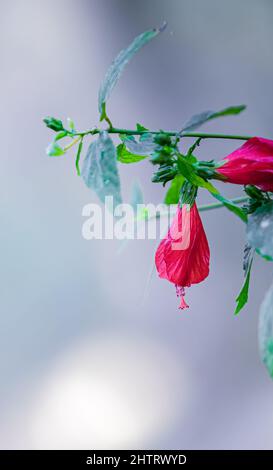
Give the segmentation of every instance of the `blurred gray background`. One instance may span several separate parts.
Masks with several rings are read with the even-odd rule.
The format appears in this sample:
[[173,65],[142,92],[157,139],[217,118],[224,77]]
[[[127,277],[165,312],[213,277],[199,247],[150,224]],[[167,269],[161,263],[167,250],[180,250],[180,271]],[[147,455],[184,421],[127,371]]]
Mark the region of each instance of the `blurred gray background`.
[[[273,267],[257,258],[254,265],[249,304],[237,318],[233,316],[235,300],[242,283],[242,254],[244,243],[244,228],[241,222],[225,210],[203,213],[202,217],[211,248],[211,272],[207,281],[188,290],[189,310],[181,312],[172,286],[154,275],[148,289],[147,284],[156,245],[154,241],[131,241],[119,255],[119,241],[86,241],[81,237],[82,206],[97,199],[75,174],[73,152],[64,158],[52,159],[45,156],[45,149],[53,134],[41,122],[45,115],[74,119],[78,128],[84,129],[98,124],[97,95],[99,85],[110,62],[140,32],[168,21],[168,29],[137,56],[124,73],[109,102],[108,113],[116,126],[133,127],[137,121],[150,128],[178,129],[193,113],[243,103],[249,106],[241,117],[226,118],[205,126],[203,130],[273,137],[272,82],[273,3],[269,0],[168,0],[109,1],[105,0],[13,0],[1,2],[1,154],[2,158],[1,207],[1,234],[0,399],[0,448],[124,448],[189,449],[273,449],[273,385],[258,357],[257,328],[259,306],[271,281]],[[152,169],[147,162],[121,168],[124,200],[128,200],[132,183],[136,177],[142,184],[146,202],[162,202],[163,187],[150,184]],[[204,159],[221,158],[237,146],[236,142],[206,141],[197,154]],[[224,195],[240,196],[240,187],[222,187]],[[210,202],[210,197],[200,191],[199,203]]]

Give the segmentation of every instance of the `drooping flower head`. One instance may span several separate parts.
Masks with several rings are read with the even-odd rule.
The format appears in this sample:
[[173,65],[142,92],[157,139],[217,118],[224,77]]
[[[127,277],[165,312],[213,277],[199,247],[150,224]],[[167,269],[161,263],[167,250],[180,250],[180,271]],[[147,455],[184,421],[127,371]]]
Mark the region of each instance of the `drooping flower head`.
[[273,191],[273,141],[271,140],[259,137],[255,137],[250,139],[239,148],[227,156],[223,161],[223,165],[217,169],[217,173],[223,176],[224,181],[236,184],[249,185],[254,185],[265,191]]
[[166,236],[159,245],[155,257],[155,261],[157,270],[160,277],[168,280],[176,286],[176,293],[181,298],[180,309],[188,308],[184,298],[185,294],[185,287],[189,287],[193,284],[199,283],[205,279],[209,273],[209,268],[210,252],[207,239],[199,213],[195,201],[193,204],[179,203],[176,214]]

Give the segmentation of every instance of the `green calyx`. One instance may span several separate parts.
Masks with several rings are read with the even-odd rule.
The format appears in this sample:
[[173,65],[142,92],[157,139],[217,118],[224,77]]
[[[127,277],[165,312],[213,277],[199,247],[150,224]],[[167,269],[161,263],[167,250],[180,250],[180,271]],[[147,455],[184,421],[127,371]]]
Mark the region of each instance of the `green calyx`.
[[152,182],[157,183],[162,183],[164,187],[166,183],[171,180],[175,177],[177,173],[177,169],[172,165],[168,164],[161,164],[158,169],[154,174],[152,178]]
[[181,206],[184,204],[188,204],[192,207],[194,203],[197,196],[198,187],[197,186],[192,184],[188,181],[185,181],[181,187],[180,196],[179,202]]
[[245,207],[247,214],[251,214],[255,212],[257,209],[266,204],[272,201],[268,193],[266,192],[261,191],[260,189],[255,186],[251,185],[248,185],[244,187],[245,194],[246,193],[249,197],[249,198]]

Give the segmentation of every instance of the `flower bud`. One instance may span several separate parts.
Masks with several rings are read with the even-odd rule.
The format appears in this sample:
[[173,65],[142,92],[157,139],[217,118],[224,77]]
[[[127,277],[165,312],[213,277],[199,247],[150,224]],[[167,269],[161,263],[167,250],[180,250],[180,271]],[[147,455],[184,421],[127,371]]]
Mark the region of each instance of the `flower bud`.
[[64,130],[63,124],[62,121],[53,117],[47,117],[43,119],[43,120],[47,127],[51,129],[56,132],[58,132]]

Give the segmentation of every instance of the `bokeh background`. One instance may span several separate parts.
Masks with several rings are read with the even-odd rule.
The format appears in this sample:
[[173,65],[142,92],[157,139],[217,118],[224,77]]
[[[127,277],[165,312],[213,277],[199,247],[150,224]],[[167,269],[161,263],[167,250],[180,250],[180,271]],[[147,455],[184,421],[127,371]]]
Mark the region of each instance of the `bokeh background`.
[[[168,449],[273,449],[273,385],[258,357],[257,328],[259,306],[271,281],[272,266],[257,258],[254,265],[249,304],[237,319],[233,315],[235,298],[242,284],[242,255],[245,235],[243,224],[225,209],[202,214],[211,249],[211,275],[205,282],[190,289],[187,296],[191,310],[179,312],[173,287],[155,275],[148,281],[156,245],[154,241],[130,241],[121,251],[119,241],[85,241],[81,234],[83,205],[97,200],[75,173],[73,154],[58,159],[48,158],[44,151],[52,135],[41,121],[45,115],[74,119],[79,129],[98,124],[97,92],[107,67],[118,52],[138,34],[167,20],[169,28],[137,56],[124,73],[109,102],[108,111],[115,126],[133,127],[137,121],[150,128],[179,129],[192,114],[208,109],[220,109],[228,105],[246,103],[249,109],[242,116],[223,119],[205,126],[203,130],[220,131],[273,137],[272,83],[273,3],[269,0],[179,0],[140,0],[136,2],[97,0],[1,0],[1,78],[1,233],[0,400],[0,446],[4,449],[146,448]],[[163,187],[150,184],[152,168],[147,162],[121,168],[124,200],[128,200],[133,181],[137,178],[143,187],[146,202],[162,202]],[[202,158],[221,158],[238,145],[233,142],[206,141],[198,151]],[[235,197],[241,194],[239,187],[223,187],[224,194]],[[200,203],[210,201],[210,197],[200,191]]]

